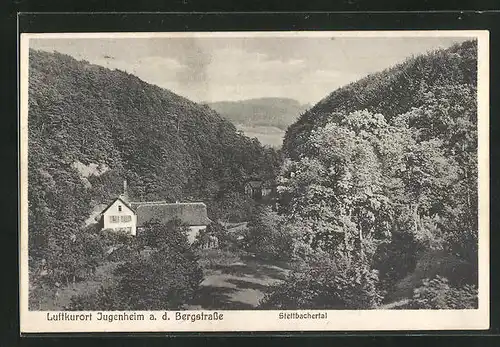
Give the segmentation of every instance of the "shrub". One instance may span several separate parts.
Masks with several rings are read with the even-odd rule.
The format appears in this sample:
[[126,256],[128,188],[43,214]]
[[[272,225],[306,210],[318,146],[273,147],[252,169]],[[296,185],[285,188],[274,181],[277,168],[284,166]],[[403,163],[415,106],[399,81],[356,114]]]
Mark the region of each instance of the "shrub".
[[265,296],[261,302],[260,307],[266,309],[366,309],[375,308],[380,302],[381,298],[377,290],[377,274],[366,265],[357,263],[351,263],[343,259],[336,261],[328,256],[324,256],[308,262],[304,268],[292,272],[283,283],[273,287]]
[[138,255],[118,268],[116,273],[122,276],[118,286],[128,306],[134,309],[153,310],[164,309],[180,309],[194,294],[202,280],[203,275],[198,263],[198,259],[188,242],[186,230],[175,221],[164,225],[157,223],[150,223],[143,235],[145,244],[153,248],[153,251],[149,254]]
[[154,238],[144,236],[143,241],[148,246],[155,246],[150,252],[143,252],[130,255],[132,259],[119,266],[115,273],[121,277],[115,286],[107,288],[101,288],[95,294],[76,297],[72,300],[71,309],[80,309],[84,310],[97,309],[120,310],[124,309],[137,310],[181,309],[186,302],[193,297],[204,276],[197,262],[197,258],[189,244],[184,228],[175,222],[164,225],[157,223],[150,223],[144,235],[148,232],[156,236],[157,243],[153,243]]
[[264,258],[281,259],[287,259],[291,256],[293,247],[293,240],[291,235],[283,226],[280,222],[280,218],[276,213],[272,212],[270,207],[266,206],[259,206],[248,223],[246,232],[243,239],[243,248],[248,251],[259,255]]
[[254,208],[254,201],[243,193],[233,192],[225,192],[220,194],[208,207],[209,217],[214,220],[222,220],[228,222],[240,222],[247,221],[250,217]]
[[114,287],[108,287],[108,288],[101,286],[96,293],[77,295],[72,297],[68,309],[77,311],[96,310],[127,310],[131,309],[123,299],[120,292]]
[[449,281],[445,278],[437,275],[434,279],[423,279],[421,287],[415,289],[413,297],[410,302],[410,307],[416,309],[472,309],[477,308],[478,302],[478,294],[476,286],[466,285],[459,288],[450,287]]
[[107,245],[126,244],[132,244],[134,240],[134,236],[123,230],[106,229],[101,232],[101,238],[105,241]]
[[192,298],[203,278],[202,272],[193,253],[180,253],[172,248],[166,247],[152,253],[150,256],[138,256],[131,261],[124,264],[118,269],[118,273],[122,275],[119,285],[119,289],[127,306],[132,309],[141,310],[181,309],[186,302]]
[[235,249],[237,246],[237,241],[235,237],[230,233],[228,231],[225,226],[218,222],[212,222],[206,229],[199,232],[192,247],[199,248],[215,248],[215,246],[220,249],[228,250],[231,249]]
[[236,251],[232,251],[217,249],[204,249],[202,250],[198,250],[199,257],[199,261],[200,266],[204,269],[213,269],[217,268],[221,266],[228,266],[232,264],[241,260],[240,258],[241,252]]
[[179,219],[175,219],[163,224],[159,221],[155,220],[145,223],[144,228],[137,236],[137,245],[141,248],[148,247],[156,249],[160,249],[166,247],[173,248],[181,252],[185,250],[187,251],[191,248],[188,242],[187,235],[188,229],[183,225]]
[[[69,233],[60,239],[58,244],[54,241],[50,242],[51,253],[47,255],[47,259],[42,259],[38,264],[44,264],[43,268],[46,273],[43,277],[43,282],[50,285],[54,285],[57,283],[63,283],[66,285],[87,279],[94,273],[99,263],[104,259],[105,253],[105,247],[103,241],[98,235],[84,232],[79,230],[73,233]],[[35,272],[41,269],[32,268],[31,271]]]

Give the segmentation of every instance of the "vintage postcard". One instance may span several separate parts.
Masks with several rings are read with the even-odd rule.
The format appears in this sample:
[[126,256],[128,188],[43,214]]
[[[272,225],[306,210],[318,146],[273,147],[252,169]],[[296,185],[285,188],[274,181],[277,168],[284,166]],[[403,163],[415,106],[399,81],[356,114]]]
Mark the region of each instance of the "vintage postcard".
[[170,332],[472,330],[489,329],[489,31],[304,31],[300,32],[213,32],[21,34],[20,44],[20,192],[21,202],[20,263],[20,304],[21,332]]

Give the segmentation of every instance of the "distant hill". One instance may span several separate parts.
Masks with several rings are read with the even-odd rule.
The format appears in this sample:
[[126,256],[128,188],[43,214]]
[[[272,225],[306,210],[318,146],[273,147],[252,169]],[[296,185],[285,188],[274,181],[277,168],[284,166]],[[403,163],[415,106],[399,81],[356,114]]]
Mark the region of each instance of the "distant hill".
[[264,145],[272,147],[277,149],[281,148],[285,134],[285,131],[279,128],[271,126],[248,126],[237,124],[236,126],[238,130],[242,132],[246,136],[252,138],[257,138],[259,142]]
[[304,105],[293,99],[268,97],[269,98],[260,98],[237,101],[227,101],[208,103],[207,105],[235,124],[240,124],[246,126],[269,126],[278,128],[285,130],[291,124],[298,119],[299,116],[311,106],[309,105]]

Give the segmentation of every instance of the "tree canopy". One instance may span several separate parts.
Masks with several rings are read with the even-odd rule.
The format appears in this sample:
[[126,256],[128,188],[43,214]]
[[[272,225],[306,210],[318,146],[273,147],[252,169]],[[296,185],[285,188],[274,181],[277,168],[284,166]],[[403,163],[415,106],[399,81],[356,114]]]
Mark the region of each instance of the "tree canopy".
[[[395,289],[397,282],[415,270],[420,255],[436,250],[447,252],[473,267],[476,275],[468,277],[467,294],[477,285],[477,211],[477,42],[468,41],[445,50],[439,50],[410,59],[403,63],[336,90],[304,114],[288,129],[283,148],[285,160],[279,175],[280,213],[296,237],[296,254],[310,264],[315,254],[321,254],[334,264],[347,264],[346,272],[353,266],[372,274],[374,268],[380,274],[361,278],[358,288],[371,288],[374,283],[379,293],[370,292],[370,300]],[[423,283],[425,295],[452,295],[457,289],[449,288],[448,282],[430,279]],[[294,294],[281,288],[266,299],[279,307],[279,300],[295,300]],[[345,272],[332,272],[331,286],[340,281]],[[309,289],[316,290],[311,282],[294,279]],[[416,306],[428,307],[428,302],[415,299]],[[323,307],[315,298],[312,307]],[[440,287],[429,289],[430,283]],[[396,263],[406,261],[406,267]]]

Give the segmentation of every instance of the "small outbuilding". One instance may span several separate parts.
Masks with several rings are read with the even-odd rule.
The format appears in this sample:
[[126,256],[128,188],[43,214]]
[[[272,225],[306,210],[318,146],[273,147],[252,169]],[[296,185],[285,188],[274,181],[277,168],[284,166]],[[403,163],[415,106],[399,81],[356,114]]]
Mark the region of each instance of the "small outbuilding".
[[275,185],[270,182],[259,180],[251,180],[246,183],[244,188],[245,190],[245,194],[249,197],[255,200],[270,200],[275,192]]

